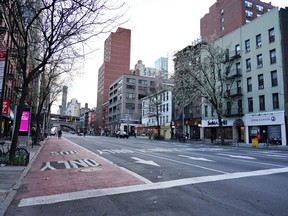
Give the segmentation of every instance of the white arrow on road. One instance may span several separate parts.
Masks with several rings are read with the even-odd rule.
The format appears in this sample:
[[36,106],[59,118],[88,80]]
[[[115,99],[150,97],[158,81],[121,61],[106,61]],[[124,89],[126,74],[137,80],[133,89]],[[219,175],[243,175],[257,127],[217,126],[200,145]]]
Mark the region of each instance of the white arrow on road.
[[194,157],[183,155],[178,155],[178,156],[187,158],[193,160],[205,161],[210,162],[214,162],[216,161],[211,160],[201,157]]
[[135,160],[136,160],[136,163],[140,163],[154,166],[161,166],[159,165],[153,161],[151,160],[145,160],[135,157],[130,157]]

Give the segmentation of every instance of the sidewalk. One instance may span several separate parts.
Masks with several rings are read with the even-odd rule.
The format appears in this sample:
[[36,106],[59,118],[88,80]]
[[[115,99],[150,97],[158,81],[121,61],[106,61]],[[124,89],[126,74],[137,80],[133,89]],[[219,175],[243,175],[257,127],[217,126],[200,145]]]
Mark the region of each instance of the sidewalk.
[[33,162],[37,156],[43,145],[42,143],[41,146],[34,146],[33,149],[30,145],[26,148],[30,154],[30,158],[28,166],[0,166],[0,216],[4,215],[4,214],[14,197],[21,184],[22,179],[23,179],[29,170]]

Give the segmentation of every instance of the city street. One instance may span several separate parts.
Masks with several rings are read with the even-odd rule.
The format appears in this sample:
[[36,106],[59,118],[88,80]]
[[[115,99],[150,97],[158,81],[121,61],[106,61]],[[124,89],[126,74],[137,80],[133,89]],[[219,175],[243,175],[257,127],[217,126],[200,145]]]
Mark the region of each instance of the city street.
[[125,139],[110,137],[88,136],[84,137],[65,133],[63,139],[50,138],[43,148],[6,213],[6,215],[121,215],[219,215],[287,215],[288,185],[288,151],[265,149],[244,148],[215,146],[207,144],[183,143],[167,141],[158,141],[132,137]]

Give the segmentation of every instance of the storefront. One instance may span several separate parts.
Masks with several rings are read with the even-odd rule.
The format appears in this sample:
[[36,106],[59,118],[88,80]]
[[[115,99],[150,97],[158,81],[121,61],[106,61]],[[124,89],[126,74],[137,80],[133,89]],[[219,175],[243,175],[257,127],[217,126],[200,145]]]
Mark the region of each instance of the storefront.
[[245,130],[246,138],[245,136],[246,143],[252,143],[252,139],[256,137],[257,134],[260,135],[260,139],[265,142],[267,139],[276,141],[281,145],[286,145],[286,139],[285,120],[284,111],[279,111],[277,112],[270,112],[260,113],[250,114],[246,114],[244,118],[245,126],[246,126]]
[[[242,119],[240,118],[224,118],[223,117],[222,122],[224,133],[224,139],[228,141],[235,141],[240,142],[244,141],[244,123]],[[221,134],[218,119],[204,119],[206,120],[202,120],[202,125],[201,123],[202,128],[203,138],[206,139],[219,139],[221,138]]]

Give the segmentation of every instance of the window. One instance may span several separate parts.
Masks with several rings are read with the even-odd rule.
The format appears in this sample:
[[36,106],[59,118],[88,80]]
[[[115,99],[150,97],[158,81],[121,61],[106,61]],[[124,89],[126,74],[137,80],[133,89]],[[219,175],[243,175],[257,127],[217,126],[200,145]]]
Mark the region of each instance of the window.
[[143,85],[147,85],[147,80],[139,80],[139,84]]
[[214,117],[215,116],[215,112],[213,107],[211,107],[211,116]]
[[220,31],[224,31],[225,27],[224,29],[224,26],[221,26],[220,29]]
[[224,23],[224,17],[221,17],[220,19],[220,23]]
[[136,83],[136,79],[131,78],[127,78],[126,81],[129,83]]
[[278,93],[273,93],[275,94],[272,94],[273,108],[274,109],[279,109],[279,97]]
[[200,107],[198,106],[196,106],[196,117],[199,117],[200,115]]
[[225,60],[228,61],[229,59],[229,49],[226,49],[225,52]]
[[248,99],[248,110],[249,112],[253,112],[253,98],[251,97],[249,98]]
[[250,40],[246,40],[245,43],[245,50],[246,54],[248,52],[250,52]]
[[263,66],[262,54],[258,54],[260,55],[257,55],[257,68],[262,68]]
[[242,101],[240,98],[238,101],[238,113],[241,114],[243,113],[242,106]]
[[204,107],[205,111],[204,109],[205,116],[203,117],[208,117],[208,106],[206,106]]
[[259,96],[259,107],[260,111],[264,111],[265,109],[265,99],[264,95],[260,95],[262,96]]
[[271,30],[270,28],[268,32],[269,38],[269,43],[271,43],[275,41],[275,32],[273,27]]
[[270,51],[270,64],[275,64],[276,62],[276,50],[274,49]]
[[169,104],[167,102],[166,109],[167,113],[169,110]]
[[261,75],[258,75],[258,89],[264,89],[264,79],[263,74],[259,74]]
[[126,88],[129,89],[135,89],[135,86],[133,85],[126,85]]
[[238,43],[235,47],[235,55],[240,55],[240,45]]
[[248,78],[247,79],[247,92],[251,92],[252,90],[252,78],[250,77]]
[[147,91],[147,87],[142,86],[138,86],[138,89],[141,90]]
[[277,73],[277,71],[271,71],[271,83],[272,87],[278,86]]
[[222,9],[224,8],[220,9],[220,11],[219,11],[222,16],[224,13],[224,9]]
[[241,64],[240,63],[236,63],[236,73],[237,75],[241,74]]
[[127,93],[126,95],[126,99],[133,100],[135,100],[135,94],[133,93]]
[[249,1],[245,1],[245,6],[251,8],[253,7],[253,3]]
[[231,113],[231,103],[229,100],[226,104],[227,111],[226,109],[226,111],[229,116]]
[[249,58],[250,59],[246,59],[246,71],[249,72],[251,71],[251,59]]
[[256,48],[260,48],[262,45],[262,43],[261,34],[260,34],[256,36]]
[[253,12],[248,10],[245,10],[245,15],[248,17],[253,17]]
[[256,9],[259,11],[263,12],[264,11],[264,7],[260,5],[256,5]]
[[126,109],[131,110],[135,110],[135,104],[133,103],[126,103]]

